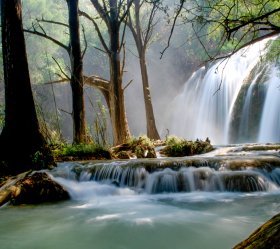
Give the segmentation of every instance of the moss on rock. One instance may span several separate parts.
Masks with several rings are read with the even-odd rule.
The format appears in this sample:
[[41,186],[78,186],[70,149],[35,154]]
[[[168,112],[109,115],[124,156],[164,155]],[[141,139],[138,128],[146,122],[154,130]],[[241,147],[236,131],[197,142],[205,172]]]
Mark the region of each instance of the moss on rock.
[[114,158],[116,159],[120,159],[139,158],[156,158],[156,156],[155,147],[153,143],[148,137],[144,136],[141,136],[137,138],[132,138],[131,140],[126,143],[117,146],[112,148],[111,150]]
[[238,244],[232,249],[279,249],[280,247],[279,240],[280,242],[280,214],[278,214],[272,218],[261,226],[255,231],[246,239]]

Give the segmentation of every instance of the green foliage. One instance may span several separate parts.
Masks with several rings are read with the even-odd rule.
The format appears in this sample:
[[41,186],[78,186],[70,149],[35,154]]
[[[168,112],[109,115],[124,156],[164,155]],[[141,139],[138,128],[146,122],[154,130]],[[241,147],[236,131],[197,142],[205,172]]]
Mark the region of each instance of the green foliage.
[[54,157],[50,146],[48,145],[46,145],[34,153],[31,157],[32,169],[37,170],[46,169],[52,167],[54,164]]
[[97,104],[97,110],[96,115],[94,119],[93,125],[91,128],[91,135],[92,133],[94,143],[98,144],[102,146],[107,146],[108,144],[108,131],[107,118],[108,116],[107,109],[103,104],[99,98],[96,102]]
[[115,158],[126,159],[135,157],[138,158],[155,158],[156,156],[154,145],[152,141],[145,135],[142,136],[130,138],[128,142],[124,144],[122,144],[111,149]]
[[267,61],[275,63],[279,68],[280,64],[280,38],[278,37],[277,39],[270,42],[270,46],[269,47],[267,55],[266,53],[266,58],[265,58]]
[[199,30],[199,37],[205,35],[201,30],[207,28],[207,32],[208,43],[212,43],[212,48],[207,52],[213,56],[217,55],[214,53],[225,53],[234,51],[251,41],[259,37],[261,37],[273,31],[279,29],[280,17],[279,13],[280,3],[279,1],[270,1],[256,0],[246,1],[240,0],[236,1],[226,0],[217,0],[213,1],[207,0],[200,3],[198,7],[196,7],[197,12],[196,14],[196,19],[197,30]]
[[[69,39],[67,34],[68,28],[61,25],[57,25],[40,21],[42,19],[50,21],[55,21],[67,23],[67,6],[66,2],[60,1],[40,0],[42,1],[30,0],[26,0],[23,4],[23,22],[24,28],[32,30],[34,26],[39,32],[44,32],[48,35],[67,45]],[[58,67],[51,57],[58,59],[62,68],[67,72],[67,56],[64,50],[50,41],[46,39],[29,33],[25,33],[26,45],[31,79],[32,83],[44,83],[55,79],[54,78],[50,79],[50,75],[54,75],[59,72]]]
[[128,142],[129,146],[130,146],[134,147],[138,145],[147,146],[153,147],[153,143],[151,139],[146,136],[148,135],[142,135],[138,137],[131,137]]
[[209,152],[213,150],[213,146],[211,145],[209,140],[208,138],[204,141],[200,140],[192,141],[185,140],[185,139],[174,136],[168,136],[166,140],[166,146],[162,151],[162,153],[170,157],[174,157],[191,156],[197,154],[201,154]]
[[145,135],[141,136],[140,136],[137,138],[134,137],[130,139],[129,144],[130,148],[131,148],[133,153],[135,154],[137,158],[142,158],[149,157],[147,158],[154,157],[155,157],[154,148],[153,142]]
[[56,152],[56,157],[73,157],[79,160],[88,159],[110,159],[111,157],[109,150],[105,148],[98,145],[92,144],[79,144],[75,145],[64,145],[60,150]]

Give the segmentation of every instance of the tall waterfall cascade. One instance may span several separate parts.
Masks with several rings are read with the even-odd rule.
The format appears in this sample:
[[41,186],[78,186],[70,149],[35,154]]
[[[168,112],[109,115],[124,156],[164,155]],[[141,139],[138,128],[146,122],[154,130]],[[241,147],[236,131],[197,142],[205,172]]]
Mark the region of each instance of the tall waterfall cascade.
[[208,136],[213,144],[219,144],[252,142],[280,142],[280,91],[279,86],[280,84],[279,71],[277,67],[267,62],[263,59],[268,49],[268,39],[254,44],[239,51],[228,59],[221,60],[214,63],[207,67],[203,67],[196,71],[186,83],[183,90],[175,99],[171,105],[172,111],[172,117],[170,117],[170,134],[172,134],[189,139],[204,139]]

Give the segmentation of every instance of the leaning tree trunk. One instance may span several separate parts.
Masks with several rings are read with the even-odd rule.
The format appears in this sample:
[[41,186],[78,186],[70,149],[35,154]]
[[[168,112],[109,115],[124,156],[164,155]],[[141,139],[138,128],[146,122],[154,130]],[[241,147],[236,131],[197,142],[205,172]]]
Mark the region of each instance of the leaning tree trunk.
[[156,140],[160,139],[160,137],[157,130],[155,121],[153,108],[150,90],[146,63],[145,57],[145,53],[142,48],[142,51],[139,53],[140,57],[139,59],[140,63],[143,90],[146,116],[147,136],[152,139]]
[[115,145],[125,143],[130,136],[125,109],[124,96],[124,92],[122,88],[122,78],[120,58],[119,51],[119,28],[117,22],[111,26],[110,39],[110,52],[111,50],[110,59],[110,76],[111,86],[109,92],[110,96],[109,101],[109,106],[112,124],[113,135],[114,143]]
[[84,99],[83,88],[83,65],[81,49],[80,38],[79,26],[78,5],[78,0],[67,0],[69,15],[70,42],[70,48],[71,70],[72,70],[71,77],[72,98],[73,114],[73,124],[74,122],[73,131],[73,142],[77,144],[86,143],[86,136],[85,113]]
[[20,0],[1,0],[2,41],[3,62],[4,68],[5,96],[5,124],[0,137],[0,160],[6,162],[10,167],[10,171],[15,172],[25,170],[32,162],[32,155],[39,150],[45,145],[45,141],[40,131],[33,98],[29,74],[25,43],[22,25],[22,16],[21,12],[22,6]]

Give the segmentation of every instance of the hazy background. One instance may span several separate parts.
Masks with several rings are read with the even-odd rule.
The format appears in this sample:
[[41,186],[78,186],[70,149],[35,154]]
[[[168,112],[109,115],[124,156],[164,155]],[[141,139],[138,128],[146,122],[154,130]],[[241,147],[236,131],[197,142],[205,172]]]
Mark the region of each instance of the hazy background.
[[[182,89],[185,82],[193,71],[201,62],[201,54],[196,54],[200,49],[197,42],[188,40],[192,36],[190,26],[182,24],[175,28],[172,40],[169,48],[160,60],[161,53],[166,46],[170,31],[171,23],[167,23],[167,13],[159,12],[157,18],[158,23],[155,29],[154,40],[147,52],[147,61],[149,80],[157,126],[162,138],[164,138],[171,121],[167,119],[167,110],[170,111],[169,105]],[[30,34],[25,34],[30,73],[37,105],[41,115],[51,128],[60,129],[67,140],[71,141],[72,137],[71,100],[71,91],[69,83],[57,84],[44,84],[59,78],[56,74],[61,73],[53,58],[57,60],[65,72],[69,73],[69,59],[67,54],[62,48],[43,38]],[[141,77],[139,64],[136,49],[130,32],[127,27],[126,34],[126,61],[123,82],[124,87],[130,80],[134,80],[125,91],[125,101],[129,125],[132,135],[137,136],[146,133],[146,125]],[[46,33],[67,45],[68,41],[68,29],[62,26],[40,22],[41,27],[38,26],[36,19],[52,20],[67,23],[67,7],[65,1],[45,0],[23,0],[23,12],[24,28],[32,28],[33,24],[40,32],[42,26]],[[84,59],[84,75],[90,75],[94,74],[109,79],[109,68],[107,55],[97,49],[102,47],[92,24],[81,17],[81,23],[84,27],[88,46]],[[100,102],[106,105],[99,91],[91,87],[85,86],[85,95],[88,129],[93,129],[93,124],[98,114],[102,116],[100,112]],[[95,13],[89,0],[82,0],[79,7],[94,17]],[[169,7],[168,12],[170,18],[174,15],[174,1],[166,1]],[[3,75],[1,72],[0,97],[0,102],[3,103]],[[107,36],[104,24],[99,23],[105,37]],[[107,126],[110,131],[110,122],[107,114]]]

